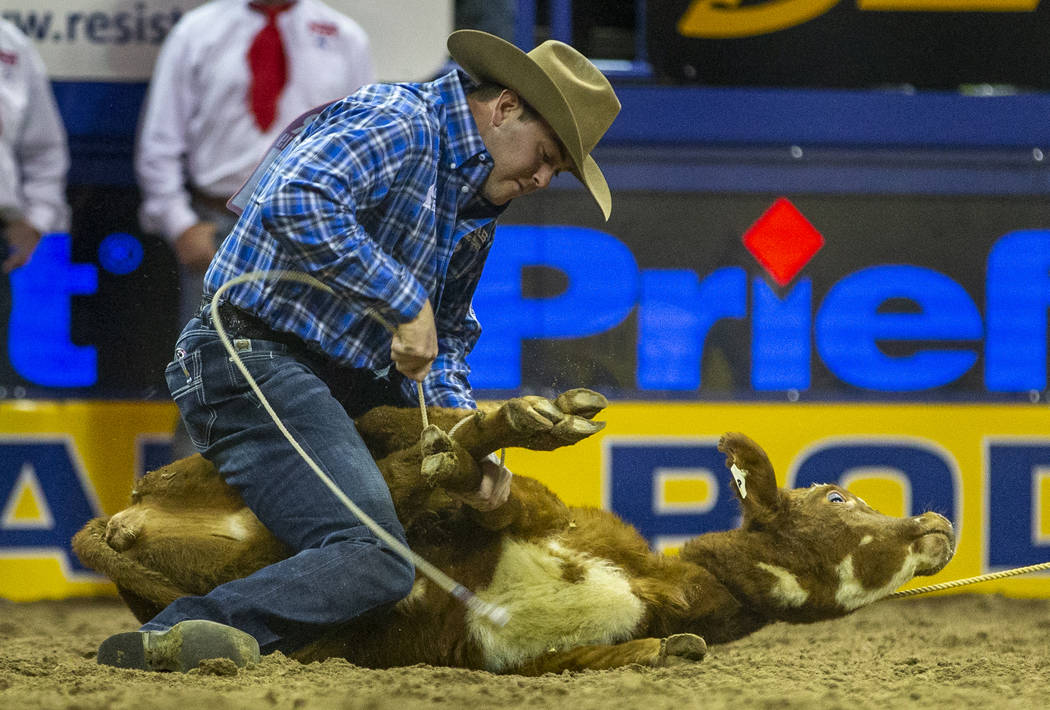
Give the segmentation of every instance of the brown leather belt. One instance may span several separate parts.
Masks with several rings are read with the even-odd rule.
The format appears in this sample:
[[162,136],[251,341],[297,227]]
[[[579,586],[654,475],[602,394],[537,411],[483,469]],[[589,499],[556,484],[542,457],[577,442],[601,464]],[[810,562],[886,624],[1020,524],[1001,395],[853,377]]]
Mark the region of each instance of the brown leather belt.
[[[358,368],[339,365],[322,355],[307,349],[305,342],[291,333],[276,331],[258,317],[227,302],[221,302],[217,309],[224,328],[231,339],[241,338],[264,340],[284,344],[298,356],[305,357],[307,363],[329,387],[332,394],[352,418],[359,416],[369,409],[382,405],[401,406],[416,406],[415,402],[408,400],[401,391],[402,375],[390,366],[380,371],[368,368]],[[212,328],[210,298],[206,295],[202,300],[198,315],[206,325]]]

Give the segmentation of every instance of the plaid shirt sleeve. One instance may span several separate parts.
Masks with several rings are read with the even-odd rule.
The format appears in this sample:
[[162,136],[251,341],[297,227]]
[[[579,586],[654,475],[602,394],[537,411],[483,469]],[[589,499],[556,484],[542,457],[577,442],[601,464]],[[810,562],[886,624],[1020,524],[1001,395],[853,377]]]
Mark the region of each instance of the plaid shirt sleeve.
[[[404,249],[411,259],[395,259],[359,222],[356,215],[365,213],[395,191],[403,191],[407,196],[420,195],[419,202],[434,179],[431,154],[439,141],[423,113],[365,110],[350,103],[341,103],[317,119],[322,125],[305,136],[294,150],[286,152],[279,167],[256,196],[263,227],[298,257],[296,263],[332,287],[348,305],[355,303],[371,309],[394,325],[414,319],[427,299],[427,293],[404,262],[425,260],[432,246],[423,239],[410,239]],[[406,214],[394,217],[406,220],[405,229],[411,235],[410,210],[406,207]]]
[[469,370],[466,359],[481,333],[481,326],[475,315],[471,304],[489,250],[492,244],[492,225],[464,238],[463,251],[463,263],[454,263],[450,268],[450,280],[436,318],[440,353],[424,383],[424,393],[428,405],[458,408],[473,409],[477,406],[468,380]]

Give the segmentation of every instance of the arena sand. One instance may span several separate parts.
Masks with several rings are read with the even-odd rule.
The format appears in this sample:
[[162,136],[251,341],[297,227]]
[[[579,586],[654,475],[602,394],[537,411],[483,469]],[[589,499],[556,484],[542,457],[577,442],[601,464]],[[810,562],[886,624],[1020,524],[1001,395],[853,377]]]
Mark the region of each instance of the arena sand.
[[738,642],[713,647],[701,664],[665,669],[633,667],[611,671],[568,673],[531,678],[426,666],[381,670],[361,669],[339,659],[304,666],[277,653],[263,658],[258,665],[237,671],[217,663],[186,674],[129,672],[95,665],[96,645],[109,634],[135,627],[134,619],[118,600],[89,599],[28,603],[0,602],[0,709],[118,710],[339,709],[413,710],[419,708],[563,708],[573,710],[724,708],[941,708],[1050,708],[1050,600],[1030,600],[966,594],[882,601],[844,619],[804,626],[774,625]]

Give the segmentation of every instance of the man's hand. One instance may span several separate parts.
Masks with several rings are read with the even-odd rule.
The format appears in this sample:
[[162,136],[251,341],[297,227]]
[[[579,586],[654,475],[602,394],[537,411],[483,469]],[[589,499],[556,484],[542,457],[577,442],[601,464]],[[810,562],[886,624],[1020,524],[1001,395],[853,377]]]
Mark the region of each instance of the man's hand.
[[393,336],[391,346],[391,358],[399,372],[411,379],[421,382],[425,378],[438,354],[438,343],[433,311],[429,301],[426,301],[416,318],[398,326]]
[[501,465],[496,454],[492,454],[478,462],[482,473],[481,485],[477,491],[471,494],[459,494],[456,496],[475,509],[484,512],[494,510],[505,504],[509,496],[513,475],[511,471]]
[[5,237],[9,247],[9,256],[3,261],[2,268],[5,273],[9,273],[29,261],[42,235],[34,227],[24,220],[17,220],[8,224],[5,230]]
[[215,223],[203,221],[195,224],[188,228],[176,237],[174,244],[174,250],[179,263],[193,271],[202,273],[206,271],[216,252],[215,239],[217,229]]

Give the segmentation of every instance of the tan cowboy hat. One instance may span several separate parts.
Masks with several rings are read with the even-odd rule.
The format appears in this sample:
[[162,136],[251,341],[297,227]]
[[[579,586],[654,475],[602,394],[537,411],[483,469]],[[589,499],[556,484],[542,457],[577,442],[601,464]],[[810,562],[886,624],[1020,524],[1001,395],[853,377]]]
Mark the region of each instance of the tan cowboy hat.
[[571,46],[555,40],[548,40],[527,53],[499,37],[478,30],[458,30],[449,35],[447,46],[451,57],[475,80],[492,82],[515,91],[547,122],[565,147],[574,166],[573,172],[589,191],[601,209],[607,221],[611,212],[611,195],[605,178],[590,154],[620,110],[620,103],[607,79],[593,64]]

